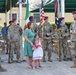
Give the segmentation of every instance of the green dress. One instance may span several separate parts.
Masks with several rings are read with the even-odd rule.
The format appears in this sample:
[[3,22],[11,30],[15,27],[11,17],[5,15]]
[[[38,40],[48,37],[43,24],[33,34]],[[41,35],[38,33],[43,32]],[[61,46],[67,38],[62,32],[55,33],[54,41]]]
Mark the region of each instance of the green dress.
[[[32,56],[33,52],[32,54],[32,45],[31,47],[30,43],[28,43],[25,39],[24,44],[24,55],[27,56]],[[35,33],[29,29],[25,29],[24,34],[24,36],[27,36],[30,41],[33,42],[34,40]]]

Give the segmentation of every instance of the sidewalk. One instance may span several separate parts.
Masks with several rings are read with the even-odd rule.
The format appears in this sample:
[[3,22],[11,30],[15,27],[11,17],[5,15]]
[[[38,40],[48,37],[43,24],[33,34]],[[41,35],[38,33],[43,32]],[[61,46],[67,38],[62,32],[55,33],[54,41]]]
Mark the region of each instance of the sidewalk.
[[7,62],[7,55],[3,55],[2,58],[3,62],[2,63],[3,68],[7,69],[7,71],[2,73],[1,71],[0,74],[1,75],[76,75],[76,68],[70,68],[70,67],[73,63],[73,61],[66,61],[68,62],[64,61],[59,62],[57,59],[57,55],[55,54],[53,54],[52,58],[53,62],[47,62],[49,61],[45,62],[40,61],[42,62],[41,63],[43,67],[44,68],[34,69],[30,69],[27,67],[27,63],[25,62],[19,63],[13,62],[15,63],[9,64]]

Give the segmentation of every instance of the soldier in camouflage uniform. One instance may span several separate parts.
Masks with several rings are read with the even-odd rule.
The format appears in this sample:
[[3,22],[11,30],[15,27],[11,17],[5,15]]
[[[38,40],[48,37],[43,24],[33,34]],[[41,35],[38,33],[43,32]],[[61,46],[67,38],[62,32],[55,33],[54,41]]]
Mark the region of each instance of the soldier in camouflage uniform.
[[34,17],[32,16],[30,16],[29,19],[32,23],[33,21],[34,28],[33,26],[33,30],[36,34],[38,30],[37,24],[35,23],[34,22]]
[[12,63],[13,61],[13,54],[14,50],[16,50],[16,54],[17,62],[20,62],[20,26],[16,24],[16,19],[14,19],[12,20],[12,24],[8,29],[8,40],[10,41],[10,45],[9,56],[9,63]]
[[73,14],[74,22],[71,24],[70,29],[71,37],[71,41],[74,43],[75,47],[74,49],[75,53],[75,60],[73,66],[71,66],[71,68],[75,68],[76,66],[76,11],[75,11],[71,14]]
[[[41,26],[39,25],[38,31],[40,36],[42,36],[41,32],[42,34],[42,26],[43,28],[43,43],[44,43],[43,48],[44,52],[43,50],[43,61],[46,62],[45,57],[45,53],[47,50],[48,54],[48,61],[52,62],[51,58],[52,52],[52,38],[53,28],[51,24],[50,26],[50,23],[48,21],[48,17],[46,15],[44,19],[45,20],[44,24]],[[40,29],[41,29],[41,30],[40,31]]]
[[63,49],[63,55],[64,59],[62,60],[67,61],[66,54],[67,56],[67,41],[69,33],[68,32],[68,28],[64,23],[64,17],[61,17],[60,19],[61,31],[60,36],[61,34],[61,40],[60,44],[61,42],[60,46],[61,44],[61,49]]

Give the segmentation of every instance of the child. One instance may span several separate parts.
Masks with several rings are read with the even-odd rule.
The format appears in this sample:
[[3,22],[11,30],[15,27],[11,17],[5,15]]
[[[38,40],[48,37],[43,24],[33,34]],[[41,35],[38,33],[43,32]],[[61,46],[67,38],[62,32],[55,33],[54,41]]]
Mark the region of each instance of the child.
[[42,59],[43,55],[43,51],[41,45],[41,41],[38,35],[36,35],[34,41],[34,45],[32,49],[33,49],[33,69],[40,67],[40,59]]

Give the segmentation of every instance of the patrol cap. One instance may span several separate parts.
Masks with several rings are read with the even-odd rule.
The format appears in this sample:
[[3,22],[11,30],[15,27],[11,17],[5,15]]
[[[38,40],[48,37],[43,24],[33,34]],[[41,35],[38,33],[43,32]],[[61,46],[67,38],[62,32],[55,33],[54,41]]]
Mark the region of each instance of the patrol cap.
[[31,17],[30,15],[29,20],[32,21],[34,17],[32,15]]
[[16,18],[13,18],[12,21],[12,23],[16,21]]
[[59,18],[60,22],[64,19],[64,17],[60,17],[62,18]]
[[45,15],[44,20],[48,19],[48,16],[46,16]]
[[73,12],[72,13],[72,14],[76,14],[76,11],[75,11]]

